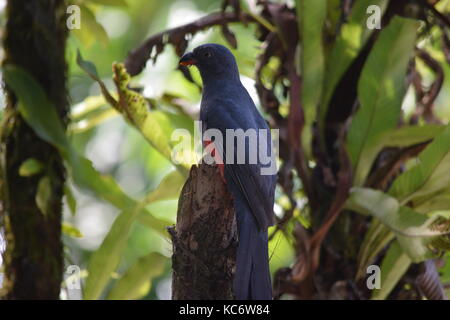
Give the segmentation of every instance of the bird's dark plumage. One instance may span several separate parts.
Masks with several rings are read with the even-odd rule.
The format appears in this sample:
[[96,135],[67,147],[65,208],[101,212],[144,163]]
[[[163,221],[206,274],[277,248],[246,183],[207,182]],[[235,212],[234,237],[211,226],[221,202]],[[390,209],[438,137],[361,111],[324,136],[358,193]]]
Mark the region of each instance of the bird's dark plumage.
[[[269,268],[268,245],[268,227],[273,224],[273,214],[274,194],[276,182],[276,174],[262,175],[260,170],[264,166],[259,157],[256,163],[250,164],[248,152],[252,146],[245,144],[246,152],[245,163],[229,163],[224,160],[225,166],[224,172],[228,189],[233,195],[238,225],[238,234],[239,240],[236,271],[234,281],[234,291],[237,299],[271,299],[272,295]],[[258,146],[265,144],[266,152],[271,153],[270,131],[267,124],[258,111],[248,93],[240,81],[239,72],[234,56],[226,47],[216,44],[205,44],[184,55],[179,63],[185,65],[196,65],[200,72],[203,83],[203,91],[200,114],[203,130],[212,129],[219,129],[224,138],[223,149],[225,159],[231,148],[225,143],[226,129],[244,129],[267,130],[267,139],[257,139]]]

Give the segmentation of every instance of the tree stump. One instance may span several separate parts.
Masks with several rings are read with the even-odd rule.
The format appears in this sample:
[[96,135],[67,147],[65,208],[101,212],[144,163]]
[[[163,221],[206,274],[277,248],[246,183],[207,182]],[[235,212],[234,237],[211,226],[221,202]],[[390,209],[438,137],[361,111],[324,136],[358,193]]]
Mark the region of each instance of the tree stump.
[[173,244],[173,252],[172,261],[173,267],[172,298],[176,300],[184,299],[188,300],[233,299],[233,277],[235,269],[237,241],[237,229],[232,197],[221,178],[216,166],[202,164],[191,168],[190,175],[182,190],[179,201],[176,226],[169,228]]

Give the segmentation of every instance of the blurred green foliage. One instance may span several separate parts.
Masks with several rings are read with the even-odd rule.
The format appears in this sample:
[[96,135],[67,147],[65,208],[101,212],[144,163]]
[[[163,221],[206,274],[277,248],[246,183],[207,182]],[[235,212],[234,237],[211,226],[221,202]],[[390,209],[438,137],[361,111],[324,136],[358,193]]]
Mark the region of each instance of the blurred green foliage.
[[[170,299],[170,264],[171,244],[164,227],[175,223],[178,195],[187,173],[187,167],[172,165],[170,136],[173,129],[182,127],[192,131],[195,114],[199,111],[200,92],[197,86],[189,82],[176,70],[178,59],[171,46],[167,46],[155,63],[149,62],[145,71],[131,80],[118,62],[124,61],[129,51],[137,47],[151,34],[188,22],[220,8],[221,0],[74,0],[81,9],[81,29],[70,31],[67,49],[71,111],[71,122],[66,135],[52,108],[31,78],[20,70],[5,69],[5,78],[23,100],[20,111],[39,136],[56,146],[63,156],[69,170],[68,182],[65,188],[64,240],[67,265],[75,264],[83,268],[83,296],[88,299],[108,298],[115,299]],[[443,126],[406,127],[394,131],[402,107],[405,120],[412,116],[413,111],[410,91],[400,106],[405,94],[399,84],[390,96],[394,107],[386,104],[385,97],[391,88],[379,88],[395,77],[396,84],[402,83],[405,71],[390,68],[402,60],[402,69],[406,67],[415,39],[416,22],[396,21],[375,47],[362,74],[359,91],[363,106],[352,122],[348,143],[356,173],[356,186],[361,186],[378,151],[384,146],[406,146],[439,136],[430,147],[442,152],[442,158],[449,156]],[[336,20],[333,12],[323,13],[321,5],[299,0],[299,9],[311,10],[304,13],[300,31],[305,49],[298,67],[305,73],[307,90],[303,94],[307,124],[311,125],[315,119],[322,120],[326,111],[314,108],[320,101],[326,106],[338,81],[370,35],[361,25],[366,7],[360,1],[331,49],[323,46],[315,24],[327,18]],[[254,35],[254,26],[231,25],[237,37],[239,50],[232,50],[237,59],[244,83],[258,104],[252,81],[259,44]],[[404,204],[384,194],[360,188],[353,193],[353,209],[375,216],[394,229],[405,227],[402,210],[373,210],[363,207],[372,201],[394,204],[395,209]],[[391,247],[382,265],[388,276],[397,281],[412,261],[405,253],[409,247],[397,233],[397,239]],[[293,244],[287,233],[278,232],[269,244],[271,272],[295,262]],[[375,223],[362,247],[362,265],[383,248],[394,236]],[[424,177],[416,173],[422,169],[432,174],[434,166],[425,161],[398,180],[389,193],[393,196],[417,185],[422,186]],[[450,118],[449,96],[450,66],[443,62],[444,87],[435,103],[436,115],[446,123]],[[218,30],[213,29],[195,36],[188,49],[205,42],[225,43]],[[41,165],[32,158],[20,166],[20,175],[29,176],[39,172]],[[47,187],[45,177],[40,183],[36,201],[45,213]],[[425,43],[430,54],[439,61],[445,60],[437,43]],[[286,196],[277,191],[276,211],[288,210]],[[431,71],[417,58],[417,67],[426,80]],[[385,297],[396,283],[393,279],[377,296]],[[392,115],[375,109],[380,108],[377,93],[382,97],[382,107],[397,111]],[[296,208],[294,214],[306,227],[310,221]],[[450,282],[450,270],[448,262],[442,272],[442,280]],[[374,78],[377,68],[386,69],[385,79]],[[418,203],[412,215],[427,211],[417,198]],[[127,88],[128,83],[140,90],[142,96]],[[43,108],[37,112],[32,106],[37,100]],[[193,69],[194,80],[200,84],[199,73]],[[147,101],[153,107],[148,113],[143,109]],[[374,1],[385,10],[386,0]],[[377,244],[374,239],[384,232],[385,237]],[[444,190],[442,202],[448,200],[448,190]],[[304,195],[297,192],[298,202],[304,201]],[[391,42],[397,45],[396,50],[388,51]],[[426,245],[419,243],[412,250],[422,249]],[[311,133],[306,133],[303,138],[310,142]],[[414,227],[410,219],[406,227]],[[373,114],[375,119],[369,119],[367,114]],[[268,67],[276,67],[273,60]]]
[[[67,265],[76,264],[83,269],[83,296],[88,299],[107,298],[139,298],[170,299],[170,241],[164,227],[175,223],[179,190],[186,176],[186,169],[177,169],[170,161],[170,147],[167,143],[174,128],[185,127],[193,129],[193,117],[170,102],[173,98],[182,100],[194,114],[199,112],[200,90],[183,78],[177,67],[178,58],[169,45],[154,64],[150,61],[143,73],[131,80],[131,86],[140,88],[144,97],[157,107],[145,121],[152,121],[143,125],[138,106],[134,118],[121,117],[120,100],[113,79],[112,63],[124,61],[128,52],[144,41],[146,37],[170,27],[181,25],[220,8],[221,1],[78,0],[73,2],[81,7],[81,29],[70,31],[67,50],[70,95],[72,108],[67,140],[59,134],[49,133],[53,128],[45,127],[46,119],[34,118],[29,121],[43,138],[58,137],[57,141],[48,140],[60,148],[70,169],[69,182],[66,186],[64,236]],[[253,26],[236,25],[232,27],[238,38],[239,50],[234,50],[242,73],[252,93],[252,81],[259,42],[255,40]],[[270,244],[272,272],[293,262],[292,244],[279,232]],[[217,30],[197,34],[190,44],[190,48],[205,42],[225,43]],[[125,88],[129,81],[120,69],[115,71],[124,95],[134,95]],[[31,160],[22,166],[23,174],[31,174],[40,167]],[[101,85],[118,104],[113,108],[102,95]],[[194,71],[193,75],[196,82],[201,83],[198,72]]]

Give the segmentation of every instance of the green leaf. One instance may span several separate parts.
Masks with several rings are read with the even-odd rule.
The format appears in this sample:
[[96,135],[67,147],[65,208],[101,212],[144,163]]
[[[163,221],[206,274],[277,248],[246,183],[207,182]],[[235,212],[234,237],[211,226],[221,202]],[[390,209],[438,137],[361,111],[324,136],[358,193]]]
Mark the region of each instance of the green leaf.
[[127,6],[127,2],[124,0],[87,0],[88,2],[102,5],[111,6],[116,6],[125,7]]
[[172,149],[176,143],[171,138],[175,129],[185,129],[193,135],[194,128],[192,120],[188,116],[174,114],[157,110],[155,111],[150,111],[147,102],[143,96],[136,92],[129,89],[130,76],[127,72],[123,64],[117,63],[113,65],[114,79],[120,101],[116,101],[107,90],[105,85],[98,77],[95,66],[91,63],[82,59],[80,53],[78,53],[77,61],[80,67],[98,83],[106,100],[129,122],[139,130],[139,131],[150,144],[167,159],[173,163],[181,173],[187,176],[187,170],[191,168],[192,163],[184,162],[180,164],[172,157]]
[[377,300],[381,300],[386,299],[395,286],[405,273],[408,269],[412,262],[408,256],[404,253],[401,247],[398,242],[394,242],[390,247],[381,265],[381,288],[373,290],[372,299]]
[[43,164],[38,160],[34,158],[30,158],[23,162],[19,168],[19,175],[25,177],[29,177],[39,173],[43,170]]
[[[179,198],[180,192],[184,183],[186,179],[180,172],[176,170],[168,174],[161,182],[157,189],[148,195],[144,201],[145,205],[147,205],[157,201],[170,200]],[[139,215],[138,220],[142,225],[146,226],[151,228],[156,222],[152,221],[153,215],[147,211]]]
[[[74,181],[78,186],[89,189],[94,192],[97,196],[109,202],[123,211],[139,206],[137,202],[126,194],[112,177],[108,175],[102,175],[92,165],[91,161],[79,155],[70,144],[66,136],[61,122],[53,106],[48,100],[45,94],[37,82],[27,73],[22,69],[15,66],[8,65],[4,67],[4,77],[6,82],[12,89],[19,99],[19,110],[25,120],[33,129],[39,137],[58,148],[61,154],[67,163],[67,168]],[[153,229],[167,237],[165,227],[172,223],[156,218],[147,211],[147,220],[152,223]]]
[[378,141],[383,133],[396,127],[400,115],[402,99],[406,91],[404,80],[408,64],[415,44],[418,22],[410,19],[394,17],[388,26],[382,31],[373,48],[364,66],[358,84],[358,95],[361,105],[352,120],[348,136],[348,147],[349,155],[355,171],[355,178],[354,185],[358,186],[362,185],[377,154]]
[[[378,155],[381,150],[386,147],[392,147],[401,148],[408,147],[432,140],[446,128],[442,125],[427,124],[422,126],[406,126],[388,130],[381,134],[377,142],[372,146],[367,154],[367,163],[374,161],[374,156]],[[363,178],[358,179],[363,181]]]
[[358,258],[358,266],[356,275],[356,279],[362,278],[365,274],[367,267],[374,261],[377,256],[392,240],[395,236],[393,232],[385,225],[381,223],[379,219],[372,219],[370,226],[368,230],[365,235],[364,239],[359,251]]
[[[133,210],[128,210],[121,213],[116,219],[98,250],[94,252],[89,262],[88,271],[88,277],[86,281],[85,296],[86,299],[98,299],[109,281],[112,273],[117,268],[123,251],[126,245],[129,233],[132,225],[147,204],[159,200],[164,200],[168,197],[175,197],[179,192],[183,178],[179,172],[173,171],[166,176],[157,188],[153,191]],[[158,221],[149,221],[149,219],[157,220],[149,212],[143,212],[140,216],[144,215],[146,220],[153,228]],[[180,185],[172,185],[173,190],[169,190],[172,183],[180,183]],[[170,224],[166,224],[160,227],[165,227]]]
[[337,85],[344,74],[365,44],[373,31],[367,27],[366,23],[368,16],[366,12],[368,6],[373,5],[378,5],[383,13],[387,5],[388,0],[357,0],[354,5],[350,16],[348,22],[342,25],[340,32],[332,49],[327,59],[326,70],[325,72],[326,76],[324,80],[323,93],[319,110],[319,127],[322,132],[324,121],[327,112],[328,104]]
[[51,179],[47,176],[43,176],[40,180],[38,184],[35,200],[38,207],[43,215],[47,215],[49,207],[49,203],[52,193]]
[[[359,160],[370,166],[375,159],[375,158],[383,148],[390,147],[402,148],[411,146],[429,141],[433,139],[445,129],[445,126],[441,125],[427,124],[422,126],[408,126],[387,130],[380,134],[380,138],[366,149],[364,157],[364,160]],[[360,170],[355,174],[359,176],[356,178],[355,185],[357,184],[357,181],[363,181],[368,170],[364,169],[359,165]]]
[[191,166],[197,162],[191,163],[193,158],[195,161],[195,156],[188,157],[186,162],[182,160],[187,158],[178,159],[172,151],[178,142],[176,141],[172,141],[172,134],[178,129],[185,129],[193,138],[193,122],[188,118],[184,116],[156,110],[150,113],[141,127],[142,133],[148,142],[166,158],[172,162],[177,168],[181,172],[186,175]]
[[[108,294],[107,299],[112,300],[127,300],[138,299],[145,295],[151,287],[151,283],[154,278],[159,276],[163,273],[165,265],[168,259],[163,255],[156,253],[151,253],[149,255],[139,258],[135,264],[131,266],[121,278],[117,282]],[[143,286],[146,290],[142,290]]]
[[177,199],[179,196],[182,187],[185,181],[185,177],[179,172],[175,170],[166,175],[156,189],[148,195],[144,201],[146,205],[156,201],[168,200],[173,199]]
[[356,187],[352,188],[350,196],[346,204],[346,208],[363,214],[367,214],[376,217],[396,234],[407,237],[430,237],[440,235],[442,232],[430,230],[429,227],[436,218],[418,213],[407,207],[401,207],[396,199],[381,191],[372,189]]
[[[346,208],[363,214],[368,214],[377,218],[395,234],[399,243],[409,258],[415,262],[419,262],[431,257],[433,254],[429,247],[430,243],[439,237],[446,234],[447,232],[432,228],[432,224],[436,221],[439,216],[435,215],[429,216],[419,213],[408,207],[400,206],[397,200],[382,192],[377,190],[365,188],[353,188],[346,204]],[[383,245],[390,236],[386,234],[380,241],[377,246],[377,250]],[[368,261],[362,261],[364,264]],[[377,243],[375,240],[370,241]]]
[[409,237],[397,236],[397,240],[401,247],[403,251],[408,257],[412,262],[419,263],[437,256],[430,249],[432,243],[433,243],[432,239],[428,238],[419,238]]
[[98,173],[93,166],[90,160],[74,155],[69,162],[71,164],[68,168],[76,184],[82,187],[89,189],[101,198],[107,201],[125,212],[129,211],[133,208],[138,207],[140,211],[145,212],[151,228],[166,237],[167,236],[166,227],[172,223],[155,217],[138,203],[123,192],[115,180],[110,175],[102,175]]
[[83,236],[83,235],[80,230],[71,224],[67,222],[63,222],[62,225],[62,232],[66,235],[75,238],[82,238]]
[[434,193],[450,185],[450,155],[450,126],[447,126],[419,155],[416,165],[403,173],[395,180],[389,191],[390,195],[397,198],[403,204],[407,203],[408,201]]
[[299,32],[302,40],[301,45],[301,56],[300,60],[302,79],[303,79],[301,96],[305,120],[305,126],[303,134],[303,145],[308,151],[305,153],[311,154],[312,125],[316,118],[317,109],[319,105],[321,95],[324,76],[325,64],[325,58],[324,49],[322,41],[323,37],[323,28],[326,16],[327,8],[327,1],[321,0],[317,1],[297,0],[296,3],[297,15],[299,18]]
[[446,262],[445,266],[440,269],[439,272],[441,275],[441,281],[445,283],[446,283],[450,282],[450,252],[447,252],[445,256],[443,258],[444,262],[445,260]]
[[97,81],[101,81],[96,67],[95,64],[90,61],[84,60],[82,57],[80,50],[78,48],[77,52],[77,56],[76,60],[79,67],[89,75],[93,80]]
[[[105,98],[101,94],[96,96],[90,96],[86,98],[80,103],[76,105],[71,108],[71,114],[70,116],[71,120],[76,122],[84,119],[91,113],[96,111],[106,104]],[[85,62],[84,60],[79,63]],[[96,69],[93,70],[96,72]]]
[[[155,216],[152,212],[147,209],[147,210],[141,213],[137,218],[139,223],[151,229],[154,229],[155,227]],[[173,222],[169,222],[169,221],[163,226],[165,231],[168,225],[173,225]]]
[[72,215],[73,217],[76,213],[77,207],[77,203],[75,198],[70,187],[69,187],[67,183],[64,186],[64,193],[66,201],[67,204]]
[[70,127],[70,133],[77,134],[85,132],[92,129],[106,121],[114,117],[118,116],[117,111],[111,108],[106,109],[101,111],[82,120],[78,122],[73,122]]
[[398,128],[399,129],[389,130],[383,134],[381,141],[381,146],[380,151],[382,147],[406,147],[411,146],[431,140],[441,133],[442,133],[446,126],[440,125],[427,124],[422,126],[406,126]]
[[350,195],[346,203],[346,208],[366,215],[372,215],[381,218],[391,215],[395,215],[399,208],[399,204],[397,200],[382,192],[382,191],[367,188],[355,187],[351,189]]
[[416,198],[413,202],[413,207],[415,211],[422,213],[429,213],[435,211],[439,211],[450,210],[450,188],[445,188],[433,194],[420,197]]
[[85,300],[91,300],[98,299],[106,286],[119,263],[122,253],[126,246],[130,229],[137,215],[137,210],[129,210],[121,213],[115,220],[109,231],[98,250],[93,253],[89,261],[88,268],[88,275],[86,282],[84,296]]
[[76,60],[79,67],[85,72],[95,81],[99,84],[102,94],[105,99],[110,105],[116,109],[120,109],[118,103],[109,92],[106,86],[99,76],[98,73],[96,66],[91,62],[83,59],[81,54],[79,50],[77,50],[77,56]]
[[25,120],[41,138],[57,147],[61,151],[68,149],[68,142],[61,122],[54,108],[37,82],[26,72],[22,69],[18,67],[10,65],[6,65],[3,70],[5,82],[12,88],[16,95],[20,98],[18,108],[21,114]]
[[[173,163],[172,152],[173,143],[171,139],[174,130],[183,128],[188,130],[192,135],[193,131],[193,122],[185,116],[177,115],[159,111],[149,111],[148,104],[143,96],[134,91],[129,89],[130,76],[127,72],[123,64],[119,63],[113,65],[114,77],[114,81],[118,90],[119,100],[117,108],[124,116],[129,121],[139,130],[149,143],[165,157]],[[181,167],[176,163],[174,163],[181,172],[186,173],[186,169],[190,169],[192,163],[183,163]]]
[[81,20],[80,29],[71,30],[74,34],[81,42],[84,46],[89,47],[97,41],[103,44],[107,44],[109,42],[108,35],[105,30],[101,24],[97,22],[95,15],[89,8],[83,5],[80,5],[80,16]]
[[[4,70],[4,76],[7,83],[19,98],[19,110],[24,118],[40,137],[58,148],[68,165],[68,169],[75,183],[80,186],[91,190],[99,197],[111,203],[124,211],[116,219],[98,251],[92,255],[89,265],[89,274],[86,284],[86,299],[93,299],[98,298],[119,262],[132,224],[140,213],[146,213],[146,219],[153,229],[166,236],[166,228],[171,222],[158,219],[145,209],[146,202],[139,203],[125,194],[111,176],[101,174],[95,169],[89,160],[79,155],[68,142],[61,123],[52,104],[48,101],[42,89],[30,75],[18,67],[6,66]],[[45,199],[49,193],[49,180],[40,181],[36,201],[45,213]]]

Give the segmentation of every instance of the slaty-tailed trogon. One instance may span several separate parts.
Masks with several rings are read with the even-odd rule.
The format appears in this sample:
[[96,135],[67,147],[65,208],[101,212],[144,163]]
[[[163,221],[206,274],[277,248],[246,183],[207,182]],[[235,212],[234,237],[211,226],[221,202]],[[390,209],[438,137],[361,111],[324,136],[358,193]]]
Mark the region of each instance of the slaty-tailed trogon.
[[[239,150],[236,139],[230,146],[234,146],[234,161],[229,161],[225,155],[230,152],[230,147],[226,142],[226,129],[241,129],[245,131],[252,128],[257,132],[261,129],[266,131],[267,139],[262,139],[258,134],[257,145],[259,151],[261,146],[269,155],[272,151],[269,128],[267,124],[258,111],[249,94],[241,83],[237,64],[233,55],[226,47],[216,44],[205,44],[196,48],[191,52],[184,54],[180,61],[181,65],[194,65],[198,67],[203,83],[203,87],[200,117],[203,130],[212,129],[219,129],[223,136],[224,176],[228,189],[233,196],[238,228],[238,244],[236,264],[236,271],[234,277],[234,291],[236,299],[272,299],[271,283],[269,269],[268,244],[268,227],[273,224],[273,214],[274,196],[276,181],[276,173],[262,174],[261,169],[267,163],[258,157],[257,162],[251,162],[247,153],[244,163],[236,163]],[[248,137],[245,144],[245,152],[256,152],[254,146]]]

